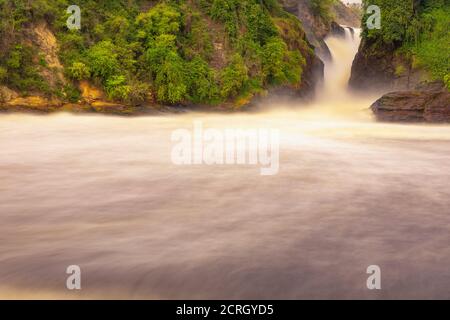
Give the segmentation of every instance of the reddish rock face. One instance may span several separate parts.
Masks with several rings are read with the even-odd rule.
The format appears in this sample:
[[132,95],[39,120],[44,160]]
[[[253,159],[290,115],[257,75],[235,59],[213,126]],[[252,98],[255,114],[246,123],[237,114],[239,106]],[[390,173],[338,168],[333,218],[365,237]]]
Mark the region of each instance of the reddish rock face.
[[425,108],[424,117],[427,122],[450,122],[450,93],[447,91],[441,93],[434,97],[434,99],[428,104],[426,104]]
[[439,123],[450,122],[450,92],[440,83],[433,83],[426,86],[419,87],[415,90],[389,93],[385,95],[374,103],[371,107],[378,120],[392,122],[430,122]]

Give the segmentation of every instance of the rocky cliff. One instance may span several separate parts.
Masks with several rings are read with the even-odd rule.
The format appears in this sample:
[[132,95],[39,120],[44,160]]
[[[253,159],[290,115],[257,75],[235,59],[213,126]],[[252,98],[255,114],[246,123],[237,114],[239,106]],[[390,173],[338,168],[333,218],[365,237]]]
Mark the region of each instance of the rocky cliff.
[[[2,110],[14,110],[53,111],[66,108],[83,111],[124,110],[131,112],[150,106],[170,106],[234,108],[245,105],[254,98],[279,89],[286,90],[303,97],[311,95],[317,82],[323,75],[323,65],[315,53],[299,20],[285,11],[277,2],[267,3],[250,1],[218,0],[211,1],[193,0],[176,2],[125,0],[99,1],[87,0],[82,11],[82,29],[69,31],[66,25],[66,7],[64,3],[42,0],[40,6],[32,2],[18,9],[13,0],[6,0],[0,3],[0,18],[6,22],[0,28],[0,102]],[[85,90],[87,86],[99,94],[93,99]]]
[[382,0],[373,0],[370,4],[378,5],[381,10],[381,18],[380,29],[371,29],[363,22],[362,40],[359,51],[353,64],[350,85],[355,90],[404,90],[413,89],[422,82],[438,80],[443,81],[449,77],[450,63],[448,57],[450,38],[450,33],[448,29],[450,18],[450,0],[401,1],[397,2]]
[[326,36],[333,32],[338,33],[342,33],[344,32],[340,25],[344,25],[352,27],[359,27],[361,19],[357,12],[348,7],[339,1],[336,1],[329,7],[330,13],[329,12],[330,19],[326,20],[314,11],[309,0],[281,0],[283,7],[288,11],[297,16],[302,23],[309,41],[314,47],[317,54],[322,60],[327,59],[331,59],[331,54],[324,40]]
[[167,106],[184,107],[206,107],[222,109],[232,109],[246,105],[254,99],[279,90],[299,97],[308,97],[313,94],[315,85],[323,76],[323,65],[307,38],[307,34],[298,19],[284,10],[277,2],[267,3],[245,0],[238,2],[231,0],[183,0],[175,2],[156,1],[120,0],[100,1],[86,0],[82,12],[82,30],[68,30],[66,23],[66,7],[64,3],[42,0],[40,6],[31,1],[24,7],[18,8],[13,0],[0,1],[0,18],[6,22],[0,26],[0,111],[27,110],[41,112],[63,110],[121,113],[134,113]]
[[379,120],[383,121],[430,122],[449,122],[450,101],[449,97],[450,87],[450,64],[449,55],[450,33],[448,28],[450,19],[450,0],[432,0],[395,2],[384,0],[374,0],[370,3],[379,6],[382,14],[380,28],[369,28],[363,20],[362,42],[353,64],[350,85],[355,90],[385,93],[390,91],[372,105],[372,109]]
[[387,44],[381,49],[377,43],[369,39],[363,39],[359,50],[353,63],[350,81],[350,87],[359,91],[378,91],[380,92],[392,90],[405,90],[412,89],[424,81],[429,79],[429,76],[424,68],[415,68],[410,58],[403,55],[403,53],[398,51],[398,46],[394,44]]

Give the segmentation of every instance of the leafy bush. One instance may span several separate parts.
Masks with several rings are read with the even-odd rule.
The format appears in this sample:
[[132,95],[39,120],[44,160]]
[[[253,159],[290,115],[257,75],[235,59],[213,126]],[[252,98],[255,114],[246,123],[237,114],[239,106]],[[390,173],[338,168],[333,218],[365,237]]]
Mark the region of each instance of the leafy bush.
[[205,103],[217,101],[219,94],[219,89],[216,81],[214,72],[202,58],[198,57],[192,60],[187,66],[189,81],[189,95],[192,101],[198,103],[207,102]]
[[157,90],[157,97],[160,102],[173,104],[181,102],[186,98],[188,88],[187,87],[187,81],[185,73],[185,68],[183,60],[180,58],[178,54],[172,51],[166,56],[162,64],[158,69],[158,72],[156,76],[155,82]]
[[446,85],[449,91],[450,91],[450,73],[444,76],[444,82]]
[[181,19],[181,13],[173,6],[163,3],[159,4],[147,12],[139,14],[136,19],[136,23],[138,27],[138,38],[150,40],[155,37],[164,34],[171,34],[176,35],[180,30],[182,22]]
[[68,84],[69,85],[65,85],[63,89],[63,97],[67,99],[69,102],[74,103],[78,102],[80,100],[81,96],[80,92],[79,91],[75,86]]
[[131,92],[131,88],[127,83],[126,79],[123,75],[119,75],[117,76],[113,76],[106,81],[106,91],[109,97],[116,100],[125,101],[127,100]]
[[89,67],[87,67],[84,63],[80,62],[74,62],[71,67],[70,66],[68,70],[69,76],[73,79],[78,80],[82,80],[89,79],[91,73]]
[[239,54],[235,54],[232,58],[230,63],[223,71],[221,77],[221,94],[223,98],[234,97],[238,95],[249,79],[248,74],[248,70],[245,64],[243,58]]
[[253,4],[250,8],[247,16],[247,20],[249,27],[249,32],[253,40],[263,45],[267,42],[267,40],[278,35],[277,30],[274,24],[269,15],[261,5]]
[[333,18],[332,14],[330,9],[331,5],[335,0],[310,0],[310,6],[313,12],[318,16],[322,18],[322,19],[325,23],[329,23]]
[[430,32],[425,36],[422,39],[412,50],[417,56],[418,64],[429,70],[434,79],[442,79],[450,73],[450,30],[449,26],[450,20],[450,6],[445,9],[433,9],[427,15],[433,17],[434,21]]
[[119,62],[118,62],[114,44],[110,40],[106,40],[100,42],[96,44],[88,50],[87,55],[87,60],[89,68],[91,71],[93,76],[106,80],[115,75],[119,72],[120,68]]

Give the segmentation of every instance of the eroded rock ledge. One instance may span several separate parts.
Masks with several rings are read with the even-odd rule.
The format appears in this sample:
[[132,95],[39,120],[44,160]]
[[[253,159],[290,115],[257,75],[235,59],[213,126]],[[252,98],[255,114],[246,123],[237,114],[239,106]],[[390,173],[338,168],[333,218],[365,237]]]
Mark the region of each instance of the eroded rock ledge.
[[378,120],[389,122],[419,122],[442,123],[450,123],[450,93],[442,82],[434,82],[424,85],[420,85],[413,90],[388,93],[375,102],[371,107]]

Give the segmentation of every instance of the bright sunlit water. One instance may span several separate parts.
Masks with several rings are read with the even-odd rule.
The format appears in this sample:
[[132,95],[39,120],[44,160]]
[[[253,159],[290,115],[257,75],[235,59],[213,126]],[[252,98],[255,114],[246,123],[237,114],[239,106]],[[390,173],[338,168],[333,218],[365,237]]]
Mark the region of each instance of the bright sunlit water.
[[[315,104],[293,108],[291,104],[274,105],[272,111],[250,114],[189,114],[134,118],[61,114],[46,116],[16,114],[0,116],[0,297],[5,298],[237,298],[367,298],[450,298],[450,126],[387,124],[374,122],[369,107],[375,96],[355,97],[345,91],[351,64],[359,43],[358,32],[354,40],[348,32],[346,39],[327,38],[335,63],[327,63],[325,84]],[[174,166],[170,160],[172,131],[181,128],[191,129],[193,120],[202,120],[205,128],[273,128],[281,130],[280,171],[277,176],[261,177],[257,166]],[[69,264],[82,267],[82,291],[76,293],[65,290],[66,268]],[[382,269],[382,290],[375,292],[366,289],[366,267],[378,264]]]

